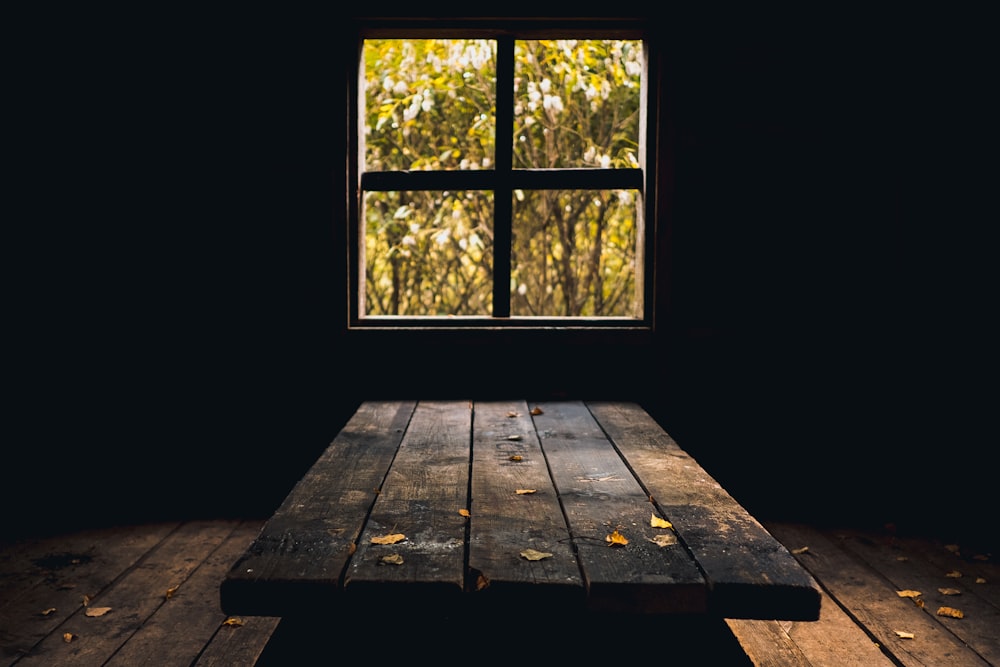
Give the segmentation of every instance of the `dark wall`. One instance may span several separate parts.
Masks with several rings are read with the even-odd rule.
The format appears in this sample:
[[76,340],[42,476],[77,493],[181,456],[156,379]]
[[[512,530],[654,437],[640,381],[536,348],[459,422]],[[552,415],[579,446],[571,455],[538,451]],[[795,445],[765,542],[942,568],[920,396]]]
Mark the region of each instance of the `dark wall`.
[[144,23],[128,35],[80,34],[68,16],[34,48],[38,58],[20,137],[24,150],[21,262],[14,286],[15,423],[6,449],[6,477],[18,480],[4,491],[5,524],[20,529],[186,515],[268,515],[364,398],[412,395],[501,395],[614,397],[638,400],[741,501],[761,516],[942,525],[967,533],[980,527],[991,474],[981,466],[986,398],[965,382],[968,369],[985,370],[981,265],[964,244],[942,235],[941,220],[981,219],[981,173],[967,161],[978,125],[956,102],[966,89],[952,64],[976,62],[910,31],[884,33],[879,25],[703,21],[669,31],[674,195],[669,216],[671,261],[658,288],[669,292],[669,311],[651,342],[629,347],[558,346],[517,338],[490,344],[458,339],[361,344],[342,335],[346,277],[333,256],[343,251],[343,230],[336,217],[336,182],[344,170],[338,52],[315,24],[261,16],[238,22]]

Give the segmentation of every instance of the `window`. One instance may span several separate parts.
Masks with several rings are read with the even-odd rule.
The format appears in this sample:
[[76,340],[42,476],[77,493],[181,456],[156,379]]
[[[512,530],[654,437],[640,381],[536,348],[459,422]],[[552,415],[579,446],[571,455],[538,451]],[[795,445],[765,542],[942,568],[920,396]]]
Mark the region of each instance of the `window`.
[[374,20],[360,24],[351,136],[350,182],[357,185],[349,212],[352,327],[650,327],[652,322],[652,250],[655,228],[655,144],[650,119],[655,118],[655,96],[650,94],[651,45],[640,25],[617,22],[451,22],[435,28],[425,23]]

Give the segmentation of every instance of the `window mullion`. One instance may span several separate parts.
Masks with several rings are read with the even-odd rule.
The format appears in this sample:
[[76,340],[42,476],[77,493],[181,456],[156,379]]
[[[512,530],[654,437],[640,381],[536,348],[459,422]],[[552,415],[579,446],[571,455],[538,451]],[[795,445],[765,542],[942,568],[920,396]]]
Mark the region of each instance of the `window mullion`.
[[514,66],[514,38],[509,36],[502,36],[497,39],[497,61],[495,144],[494,232],[493,253],[493,317],[510,318],[510,286],[512,231],[512,173]]

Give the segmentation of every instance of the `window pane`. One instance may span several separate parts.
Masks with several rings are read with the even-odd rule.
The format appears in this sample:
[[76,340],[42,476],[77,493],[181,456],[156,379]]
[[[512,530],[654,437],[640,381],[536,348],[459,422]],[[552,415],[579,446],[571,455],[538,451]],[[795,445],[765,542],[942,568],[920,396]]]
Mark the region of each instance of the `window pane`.
[[365,237],[365,305],[362,312],[367,315],[445,316],[488,316],[492,314],[492,283],[493,195],[489,192],[464,192],[421,191],[417,192],[369,192],[364,195]]
[[418,40],[364,40],[365,109],[364,113],[365,169],[371,171],[471,169],[493,168],[495,142],[495,110],[496,42],[492,40],[460,40],[456,39]]
[[591,316],[641,317],[636,278],[637,216],[640,193],[634,190],[580,191],[541,191],[515,191],[513,201],[514,221],[511,268],[511,313],[516,316]]
[[633,168],[638,166],[640,90],[643,58],[641,41],[606,40],[526,40],[515,42],[514,168]]

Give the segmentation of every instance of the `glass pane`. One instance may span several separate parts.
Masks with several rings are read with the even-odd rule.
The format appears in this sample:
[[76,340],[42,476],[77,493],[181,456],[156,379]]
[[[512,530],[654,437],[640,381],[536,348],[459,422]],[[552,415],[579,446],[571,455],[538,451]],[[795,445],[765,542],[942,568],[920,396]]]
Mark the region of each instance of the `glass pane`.
[[420,191],[416,192],[369,192],[364,195],[364,213],[366,224],[364,274],[364,304],[361,312],[366,315],[438,316],[488,316],[492,314],[493,194],[489,192],[462,192]]
[[511,272],[511,314],[517,316],[590,316],[641,317],[636,278],[639,192],[634,190],[582,191],[515,191],[513,200],[514,220]]
[[365,150],[365,169],[371,171],[470,169],[492,168],[495,154],[495,110],[496,42],[492,40],[429,39],[425,40],[364,40],[365,108],[363,114]]
[[526,40],[515,42],[514,168],[638,168],[640,94],[643,62],[641,41],[605,40]]

